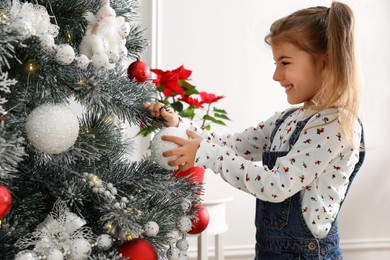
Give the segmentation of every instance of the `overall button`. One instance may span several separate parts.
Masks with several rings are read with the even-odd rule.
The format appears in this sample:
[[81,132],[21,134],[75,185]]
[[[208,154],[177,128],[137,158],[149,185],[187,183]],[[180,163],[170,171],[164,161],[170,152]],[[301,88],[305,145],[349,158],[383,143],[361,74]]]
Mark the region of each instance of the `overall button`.
[[316,243],[312,242],[311,241],[308,245],[309,250],[315,251],[313,250],[315,250],[317,246]]

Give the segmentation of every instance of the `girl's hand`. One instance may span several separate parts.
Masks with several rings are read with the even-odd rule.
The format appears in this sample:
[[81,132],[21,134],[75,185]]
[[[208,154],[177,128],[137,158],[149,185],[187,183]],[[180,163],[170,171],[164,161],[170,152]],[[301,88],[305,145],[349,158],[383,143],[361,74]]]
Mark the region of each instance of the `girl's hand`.
[[162,103],[158,102],[152,102],[150,103],[146,103],[145,102],[144,107],[149,110],[150,114],[154,117],[163,117],[165,126],[170,127],[177,127],[179,124],[179,117],[172,108],[166,106]]
[[168,165],[173,166],[178,166],[180,171],[186,170],[194,166],[195,157],[201,141],[202,141],[202,137],[198,135],[194,132],[188,129],[186,132],[191,139],[185,139],[175,136],[162,136],[161,139],[165,141],[169,141],[175,143],[180,146],[178,148],[166,151],[163,154],[164,157],[169,157],[176,156],[176,159],[168,162]]

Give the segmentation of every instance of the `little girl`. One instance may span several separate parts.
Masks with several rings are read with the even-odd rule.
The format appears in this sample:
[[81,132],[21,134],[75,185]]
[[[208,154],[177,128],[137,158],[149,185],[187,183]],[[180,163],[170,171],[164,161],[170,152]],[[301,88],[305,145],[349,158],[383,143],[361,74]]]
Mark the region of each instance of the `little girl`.
[[[164,152],[165,157],[178,156],[168,164],[185,170],[195,165],[211,169],[231,185],[256,196],[256,260],[280,259],[343,259],[339,243],[337,217],[348,190],[364,159],[364,152],[359,151],[363,144],[363,129],[357,117],[359,101],[359,87],[354,42],[354,24],[352,11],[347,5],[334,1],[330,8],[322,7],[313,7],[300,10],[273,23],[265,40],[271,47],[276,66],[273,77],[285,90],[288,102],[295,105],[302,104],[300,107],[287,109],[256,125],[248,128],[241,133],[221,135],[204,131],[191,122],[182,121],[174,111],[162,109],[164,105],[157,102],[144,104],[153,116],[163,117],[167,126],[187,127],[190,140],[165,135],[164,140],[174,142],[180,146],[176,149]],[[252,162],[262,161],[261,165]]]

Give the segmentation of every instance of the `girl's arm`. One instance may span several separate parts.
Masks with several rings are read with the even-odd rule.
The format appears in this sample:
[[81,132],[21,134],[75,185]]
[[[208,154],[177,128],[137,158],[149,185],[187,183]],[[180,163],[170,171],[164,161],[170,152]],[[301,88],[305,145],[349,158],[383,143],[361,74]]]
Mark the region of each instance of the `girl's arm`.
[[220,173],[225,180],[233,186],[251,194],[262,200],[276,202],[280,202],[293,195],[303,189],[314,189],[317,187],[308,187],[312,182],[319,178],[329,178],[329,186],[327,189],[336,190],[345,186],[356,162],[358,161],[360,136],[360,125],[356,123],[355,148],[351,148],[347,139],[342,136],[339,122],[336,120],[323,126],[322,118],[312,118],[307,125],[307,130],[302,132],[299,138],[294,146],[286,156],[278,158],[276,162],[275,167],[271,169],[266,166],[254,164],[253,162],[237,154],[229,147],[219,145],[209,140],[202,140],[195,156],[195,165],[200,167],[209,168],[216,173]]

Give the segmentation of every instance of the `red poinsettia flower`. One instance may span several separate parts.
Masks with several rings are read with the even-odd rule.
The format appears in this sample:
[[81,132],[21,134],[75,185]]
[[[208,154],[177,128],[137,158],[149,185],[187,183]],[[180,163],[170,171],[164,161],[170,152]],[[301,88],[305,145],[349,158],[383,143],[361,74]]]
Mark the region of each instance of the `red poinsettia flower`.
[[199,92],[199,94],[201,98],[201,104],[210,104],[216,102],[221,99],[225,97],[223,96],[216,96],[215,94],[204,92]]
[[179,101],[181,101],[185,102],[191,106],[196,107],[203,108],[202,104],[197,98],[193,98],[189,96],[181,96],[183,97],[179,98]]
[[169,96],[184,95],[184,89],[179,84],[179,80],[187,80],[191,74],[193,72],[192,71],[185,69],[183,65],[171,71],[169,71],[171,70],[163,71],[159,69],[151,69],[151,71],[157,75],[157,78],[152,82],[158,87],[162,87],[163,89],[162,90],[165,96]]
[[173,70],[172,72],[176,73],[178,75],[178,79],[181,80],[187,80],[190,76],[192,73],[192,71],[190,70],[185,69],[183,65],[179,67],[178,68]]

